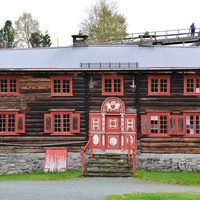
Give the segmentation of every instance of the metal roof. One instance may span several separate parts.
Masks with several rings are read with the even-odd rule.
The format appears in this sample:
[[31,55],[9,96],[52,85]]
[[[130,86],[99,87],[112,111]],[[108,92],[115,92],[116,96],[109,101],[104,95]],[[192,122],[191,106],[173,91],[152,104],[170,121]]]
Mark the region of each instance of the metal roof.
[[[0,70],[73,70],[86,70],[91,69],[89,64],[99,63],[137,63],[137,66],[131,68],[134,69],[141,69],[170,68],[170,69],[174,68],[187,69],[200,68],[200,47],[168,46],[147,46],[125,45],[100,45],[98,46],[82,46],[78,47],[72,46],[65,47],[43,48],[19,49],[4,49],[0,50]],[[94,70],[99,70],[101,69],[95,66]]]

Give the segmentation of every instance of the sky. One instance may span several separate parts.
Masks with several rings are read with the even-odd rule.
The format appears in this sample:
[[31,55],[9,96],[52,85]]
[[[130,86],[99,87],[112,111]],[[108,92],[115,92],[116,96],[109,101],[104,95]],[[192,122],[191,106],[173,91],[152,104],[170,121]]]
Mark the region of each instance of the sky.
[[[7,20],[11,20],[14,27],[14,22],[21,16],[23,15],[23,12],[31,13],[33,19],[38,20],[40,25],[40,29],[44,34],[46,30],[51,37],[52,43],[51,47],[72,45],[72,39],[71,35],[78,34],[80,28],[80,24],[88,15],[86,10],[92,6],[97,0],[22,0],[0,0],[1,4],[0,21],[0,28],[2,28]],[[128,33],[134,33],[160,31],[170,30],[187,29],[189,30],[190,25],[194,22],[196,27],[200,27],[200,14],[198,4],[199,6],[199,0],[193,0],[189,1],[183,0],[118,0],[111,0],[117,3],[118,7],[118,13],[124,15],[126,19]]]

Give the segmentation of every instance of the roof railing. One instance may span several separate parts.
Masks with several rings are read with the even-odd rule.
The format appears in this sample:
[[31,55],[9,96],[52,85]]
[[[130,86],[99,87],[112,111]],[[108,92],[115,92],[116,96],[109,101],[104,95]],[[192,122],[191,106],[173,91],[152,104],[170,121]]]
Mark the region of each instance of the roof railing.
[[85,69],[123,69],[138,68],[139,64],[138,62],[128,62],[124,63],[120,62],[114,63],[111,62],[107,63],[100,63],[102,62],[96,63],[82,63],[81,61],[80,66],[80,68]]

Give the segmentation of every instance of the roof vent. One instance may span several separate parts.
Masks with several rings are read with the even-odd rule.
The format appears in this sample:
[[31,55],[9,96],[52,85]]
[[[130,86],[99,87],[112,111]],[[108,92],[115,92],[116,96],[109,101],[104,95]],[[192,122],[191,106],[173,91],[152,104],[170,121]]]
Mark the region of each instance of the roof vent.
[[87,46],[86,41],[88,37],[88,35],[82,35],[78,34],[80,35],[72,35],[73,41],[73,46],[86,46],[86,44]]

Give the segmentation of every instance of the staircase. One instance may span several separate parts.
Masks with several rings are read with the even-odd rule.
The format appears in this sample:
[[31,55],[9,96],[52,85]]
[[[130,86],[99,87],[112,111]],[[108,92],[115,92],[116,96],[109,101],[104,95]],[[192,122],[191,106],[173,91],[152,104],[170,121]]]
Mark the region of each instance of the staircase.
[[83,175],[87,177],[130,177],[132,174],[132,170],[131,166],[128,165],[127,159],[127,155],[125,154],[93,154],[93,156],[88,162],[85,167],[85,170]]

